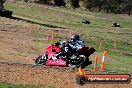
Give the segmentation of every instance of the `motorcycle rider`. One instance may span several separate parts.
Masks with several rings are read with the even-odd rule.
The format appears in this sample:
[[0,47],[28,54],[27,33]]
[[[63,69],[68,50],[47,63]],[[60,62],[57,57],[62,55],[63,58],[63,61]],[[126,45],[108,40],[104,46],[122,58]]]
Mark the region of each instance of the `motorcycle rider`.
[[69,43],[72,48],[76,50],[78,50],[85,46],[84,42],[80,40],[80,39],[79,35],[73,35],[70,39],[70,43]]
[[80,39],[79,35],[73,35],[70,39],[70,41],[65,41],[56,43],[55,45],[59,46],[62,50],[63,51],[54,55],[54,56],[58,58],[61,56],[70,56],[73,54],[71,53],[80,49],[85,46],[84,42],[80,40]]

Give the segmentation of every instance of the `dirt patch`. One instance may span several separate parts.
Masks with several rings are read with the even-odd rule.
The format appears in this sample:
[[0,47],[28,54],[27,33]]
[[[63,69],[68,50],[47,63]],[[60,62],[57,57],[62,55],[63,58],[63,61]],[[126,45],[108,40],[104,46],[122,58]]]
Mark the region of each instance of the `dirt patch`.
[[37,84],[42,85],[52,85],[58,88],[58,87],[61,88],[96,88],[94,87],[103,88],[131,88],[132,82],[129,84],[86,84],[82,86],[78,85],[76,82],[75,73],[74,73],[69,70],[64,71],[64,69],[60,68],[51,67],[39,66],[26,65],[12,64],[0,64],[0,80],[2,81],[6,81],[10,83],[17,84],[32,84],[39,85]]

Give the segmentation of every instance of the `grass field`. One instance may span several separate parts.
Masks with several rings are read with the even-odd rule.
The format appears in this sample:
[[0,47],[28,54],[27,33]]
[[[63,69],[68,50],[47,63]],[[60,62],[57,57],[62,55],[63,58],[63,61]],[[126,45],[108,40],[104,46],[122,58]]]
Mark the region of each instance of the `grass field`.
[[4,82],[1,82],[0,84],[0,88],[55,88],[55,87],[48,85],[44,86],[40,85],[25,85],[21,84],[17,85]]
[[[36,30],[29,36],[36,36],[37,38],[32,45],[32,46],[38,53],[42,52],[42,48],[44,45],[43,43],[47,44],[41,40],[39,40],[39,38],[43,38],[43,36],[47,34],[38,31],[44,30],[47,30],[54,31],[54,29],[66,30],[70,31],[74,33],[78,33],[84,41],[88,46],[93,47],[97,50],[95,54],[92,56],[92,60],[94,63],[94,56],[97,55],[99,56],[99,63],[101,63],[101,60],[103,52],[105,49],[107,51],[106,70],[109,71],[113,71],[121,73],[128,73],[132,74],[132,68],[131,70],[132,64],[132,16],[128,16],[125,14],[118,14],[120,15],[115,14],[111,14],[90,12],[78,9],[78,10],[69,9],[65,8],[61,8],[52,6],[48,6],[36,4],[16,3],[18,4],[12,3],[5,3],[5,8],[10,10],[14,12],[12,13],[15,14],[31,18],[33,20],[37,21],[37,22],[45,24],[45,26],[41,26],[41,30]],[[66,33],[62,34],[64,33],[59,34],[55,31],[56,41],[69,39]],[[121,28],[114,28],[112,27],[112,23],[113,21],[118,22],[121,26]],[[90,25],[84,24],[81,23],[81,22],[83,18],[87,18],[91,23]],[[102,39],[102,50],[99,50],[100,39]],[[93,69],[93,64],[89,68]]]

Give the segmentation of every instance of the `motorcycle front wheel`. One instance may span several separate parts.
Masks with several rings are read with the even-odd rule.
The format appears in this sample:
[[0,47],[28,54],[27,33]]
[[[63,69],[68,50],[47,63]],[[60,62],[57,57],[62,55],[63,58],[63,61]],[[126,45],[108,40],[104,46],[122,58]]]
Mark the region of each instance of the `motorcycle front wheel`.
[[85,84],[87,80],[86,77],[80,75],[80,77],[79,75],[76,79],[76,82],[80,85],[81,85]]
[[40,56],[35,60],[35,64],[38,65],[45,65],[46,63],[46,55],[42,56],[44,57]]

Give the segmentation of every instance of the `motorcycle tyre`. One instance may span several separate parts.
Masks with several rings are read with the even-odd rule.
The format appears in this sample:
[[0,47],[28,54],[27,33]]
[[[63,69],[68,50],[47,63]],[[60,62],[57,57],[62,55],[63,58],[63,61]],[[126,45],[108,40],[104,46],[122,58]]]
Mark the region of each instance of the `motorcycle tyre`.
[[35,61],[35,65],[45,65],[46,64],[46,60],[44,61],[40,61],[45,59],[40,58],[43,56],[39,56]]

